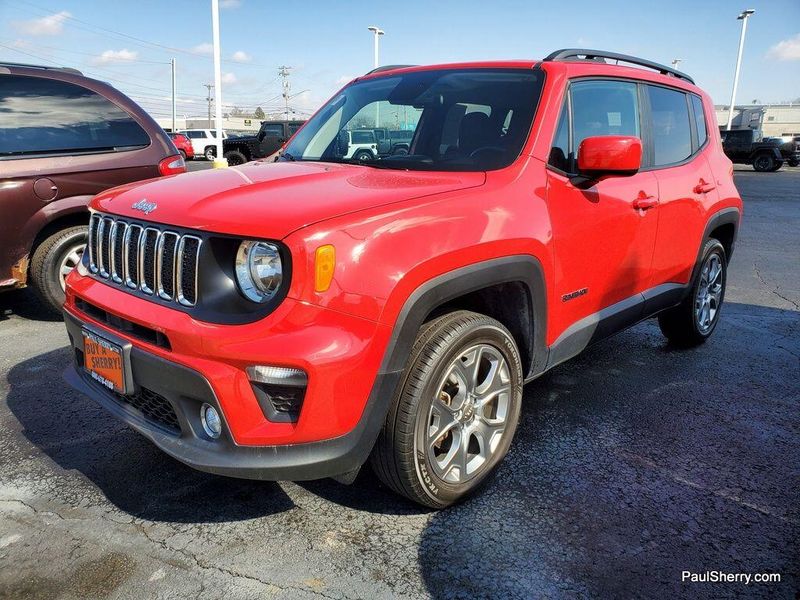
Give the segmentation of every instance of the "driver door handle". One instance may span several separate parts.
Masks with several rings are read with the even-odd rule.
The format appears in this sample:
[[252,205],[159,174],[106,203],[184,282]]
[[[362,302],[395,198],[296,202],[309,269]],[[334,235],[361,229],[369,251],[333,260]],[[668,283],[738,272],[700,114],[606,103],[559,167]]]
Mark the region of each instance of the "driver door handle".
[[647,210],[654,207],[658,204],[658,199],[652,195],[648,195],[643,192],[640,192],[638,197],[633,201],[632,206],[635,210]]

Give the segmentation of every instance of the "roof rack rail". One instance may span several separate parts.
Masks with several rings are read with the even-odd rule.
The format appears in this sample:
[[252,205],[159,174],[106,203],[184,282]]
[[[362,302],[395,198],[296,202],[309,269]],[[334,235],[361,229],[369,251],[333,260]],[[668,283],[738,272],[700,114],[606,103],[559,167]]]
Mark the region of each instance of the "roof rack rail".
[[667,66],[633,56],[611,52],[587,49],[572,48],[557,50],[546,57],[543,61],[560,61],[581,60],[598,61],[603,62],[607,59],[624,62],[652,69],[658,71],[660,74],[672,76],[694,84],[694,80],[688,75],[682,72]]
[[60,71],[72,74],[83,75],[81,71],[70,67],[63,67],[42,65],[23,63],[0,61],[0,67],[13,67],[30,68],[46,70]]
[[378,67],[371,70],[364,75],[367,75],[392,70],[410,67],[416,66],[418,65],[402,64],[397,64],[395,65],[387,65]]

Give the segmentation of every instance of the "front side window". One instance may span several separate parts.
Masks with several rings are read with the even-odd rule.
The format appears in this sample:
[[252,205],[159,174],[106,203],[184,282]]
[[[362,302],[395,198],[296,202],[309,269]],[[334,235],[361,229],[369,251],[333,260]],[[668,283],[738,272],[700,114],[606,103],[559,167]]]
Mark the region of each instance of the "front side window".
[[272,124],[264,125],[262,130],[265,136],[269,136],[280,137],[283,135],[283,125],[279,123],[277,124]]
[[646,85],[652,119],[651,129],[653,138],[654,166],[665,166],[683,161],[690,157],[692,153],[691,132],[688,105],[685,93],[663,87]]
[[302,124],[289,124],[288,127],[289,134],[290,136],[297,132],[302,126]]
[[147,133],[128,113],[98,93],[74,84],[45,78],[11,75],[0,75],[0,157],[8,157],[88,152],[119,151],[148,146],[151,142]]
[[578,81],[570,86],[573,136],[573,151],[577,160],[581,141],[588,137],[615,135],[641,137],[640,129],[637,86],[633,83],[618,81],[608,81]]
[[366,128],[372,144],[375,140],[374,129],[386,129],[389,139],[413,139],[409,153],[356,161],[372,167],[411,170],[482,171],[506,167],[518,157],[528,136],[541,92],[544,73],[530,69],[487,69],[416,70],[402,75],[390,75],[358,81],[348,86],[321,109],[292,140],[285,150],[284,157],[288,160],[357,162],[347,156],[349,149],[344,141]]

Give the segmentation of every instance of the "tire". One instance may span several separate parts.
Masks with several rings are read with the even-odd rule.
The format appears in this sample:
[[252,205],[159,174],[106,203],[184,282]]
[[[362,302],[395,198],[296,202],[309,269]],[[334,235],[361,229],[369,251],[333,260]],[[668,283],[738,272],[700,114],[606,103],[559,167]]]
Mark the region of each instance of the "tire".
[[[703,250],[701,266],[692,285],[690,293],[678,306],[661,313],[658,318],[661,331],[672,344],[681,347],[692,347],[704,343],[711,335],[718,324],[724,299],[727,276],[727,261],[725,251],[721,243],[715,239],[711,239],[706,242]],[[720,270],[719,275],[713,279],[720,286],[713,294],[707,285],[708,267],[718,263]],[[708,315],[699,312],[706,298],[708,299]]]
[[185,151],[181,149],[179,149],[179,153],[184,161],[185,163],[187,159],[187,155]]
[[800,166],[800,161],[796,160],[790,160],[789,159],[788,164],[790,167],[796,167]]
[[763,153],[756,156],[753,161],[753,167],[755,171],[762,172],[768,172],[774,169],[775,163],[776,162],[773,156]]
[[[389,488],[424,506],[440,509],[462,500],[478,489],[508,452],[518,421],[522,396],[523,375],[519,353],[514,339],[505,327],[497,321],[481,314],[457,310],[425,324],[418,334],[411,351],[408,363],[370,458],[374,472]],[[492,394],[485,391],[491,399],[481,408],[475,406],[482,396],[464,396],[463,391],[485,387],[491,374],[498,389]],[[471,388],[457,374],[469,374],[477,356],[481,366],[477,380],[481,385]],[[489,443],[481,443],[478,433],[489,432]],[[463,455],[467,461],[459,461],[462,440],[467,451]]]
[[354,160],[361,161],[366,161],[373,160],[374,158],[373,154],[367,150],[359,150],[353,155]]
[[204,156],[206,160],[213,161],[216,157],[216,148],[213,146],[209,146],[205,148],[204,152]]
[[394,156],[398,156],[407,155],[409,154],[408,148],[407,148],[403,146],[399,146],[395,148],[394,148],[392,152],[393,157]]
[[770,172],[775,172],[779,170],[783,165],[783,161],[776,161],[775,164],[771,170],[770,168]]
[[232,150],[225,153],[224,156],[227,160],[229,166],[234,166],[243,164],[249,161],[242,151],[236,150]]
[[74,260],[82,255],[87,239],[87,226],[74,226],[56,232],[45,239],[36,247],[33,253],[29,273],[29,281],[32,288],[48,312],[60,316],[65,297],[63,282],[67,274],[77,264]]

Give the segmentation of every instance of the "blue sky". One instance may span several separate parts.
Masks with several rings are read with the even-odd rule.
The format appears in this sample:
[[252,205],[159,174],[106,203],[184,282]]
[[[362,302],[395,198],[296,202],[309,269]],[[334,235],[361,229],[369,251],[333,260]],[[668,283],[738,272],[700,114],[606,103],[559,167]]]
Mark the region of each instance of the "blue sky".
[[[292,106],[301,114],[317,107],[346,80],[372,67],[372,35],[366,27],[375,24],[387,31],[381,40],[381,63],[427,63],[500,58],[540,58],[555,49],[575,46],[604,49],[637,55],[668,64],[674,57],[719,104],[728,103],[740,28],[736,16],[744,7],[757,9],[750,21],[737,102],[776,102],[800,98],[800,0],[757,0],[741,4],[727,0],[651,2],[628,0],[545,2],[501,0],[417,1],[268,2],[264,0],[222,0],[221,27],[224,81],[223,102],[250,110],[259,105],[267,111],[281,107],[278,65],[291,66]],[[179,115],[204,115],[206,110],[204,83],[212,81],[210,6],[209,0],[140,0],[136,2],[107,0],[0,0],[0,59],[68,65],[110,82],[133,97],[157,116],[168,115],[170,82],[168,59],[175,57],[178,63]]]

